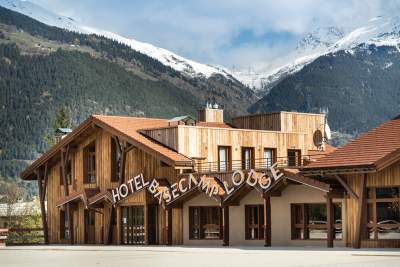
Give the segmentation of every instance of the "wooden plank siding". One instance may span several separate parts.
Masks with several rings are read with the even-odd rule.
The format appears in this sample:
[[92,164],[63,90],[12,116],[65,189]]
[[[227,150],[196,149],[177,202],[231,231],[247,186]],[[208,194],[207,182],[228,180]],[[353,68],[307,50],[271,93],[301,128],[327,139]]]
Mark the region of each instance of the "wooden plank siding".
[[[398,162],[378,172],[374,173],[367,173],[366,188],[379,187],[389,187],[400,186],[400,162]],[[345,218],[346,234],[346,246],[352,246],[352,242],[355,238],[356,227],[358,206],[357,202],[354,198],[348,197],[346,199],[346,214]],[[361,240],[361,247],[369,248],[388,247],[400,247],[400,240],[369,240],[365,238]],[[362,174],[351,174],[343,176],[350,187],[358,196],[361,190],[360,187],[360,181]],[[366,229],[362,229],[363,231]]]
[[146,134],[149,137],[163,144],[176,151],[178,151],[178,127],[176,126],[174,127],[157,129],[147,130],[143,130],[142,132]]
[[224,121],[223,110],[221,109],[208,108],[204,108],[204,109],[199,110],[198,115],[198,119],[199,121],[208,122],[212,122],[223,123]]
[[232,119],[232,123],[236,128],[247,129],[269,130],[272,131],[281,131],[281,113],[279,112],[274,112],[276,113],[260,114],[256,114],[254,115],[237,117]]
[[302,150],[302,154],[313,147],[306,145],[306,136],[302,133],[288,133],[247,130],[218,128],[208,128],[188,126],[179,126],[179,139],[178,152],[186,155],[190,157],[206,158],[205,161],[214,162],[218,160],[218,146],[231,146],[232,156],[232,161],[241,160],[241,147],[255,147],[255,158],[263,158],[263,150],[265,147],[277,149],[277,157],[287,157],[287,148],[294,148]]
[[143,131],[146,135],[180,153],[193,158],[203,158],[208,162],[214,162],[218,160],[218,146],[232,146],[232,161],[241,160],[241,147],[255,147],[255,158],[263,158],[263,148],[277,148],[277,157],[287,157],[287,149],[300,149],[303,155],[308,155],[308,151],[319,149],[314,144],[313,139],[315,131],[319,130],[323,135],[325,118],[322,114],[306,114],[286,112],[259,115],[235,118],[241,122],[237,125],[244,128],[254,127],[261,130],[229,128],[206,127],[179,125],[178,126],[158,129],[154,129]]
[[[118,186],[118,182],[111,182],[111,134],[101,129],[97,129],[94,133],[81,141],[72,151],[69,158],[72,160],[73,178],[71,185],[69,185],[69,192],[79,192],[87,188],[98,188],[100,191],[114,188]],[[148,180],[155,178],[164,178],[171,182],[177,181],[177,171],[172,167],[161,164],[160,160],[137,148],[133,148],[127,153],[125,175],[127,180],[141,173]],[[47,212],[49,228],[49,237],[50,243],[64,243],[65,241],[60,239],[60,216],[59,208],[56,207],[56,202],[64,197],[63,187],[60,184],[60,162],[49,168],[49,174],[47,196]],[[84,169],[83,166],[83,149],[93,141],[96,145],[96,182],[89,184],[83,182]],[[82,202],[72,205],[75,237],[75,243],[82,245],[85,241],[84,216],[84,206]],[[97,208],[95,215],[96,224],[95,231],[95,242],[99,244],[103,243],[104,239],[104,223],[108,218],[109,212],[102,208]],[[146,190],[132,195],[121,201],[120,205],[141,205],[145,206],[145,215],[147,215],[147,204],[150,197],[146,198]],[[112,228],[113,236],[113,243],[117,245],[120,241],[119,226],[121,219],[120,209],[116,207],[117,227]],[[164,241],[163,234],[164,225],[160,224],[157,240]],[[163,222],[163,209],[159,209],[159,221]],[[181,234],[177,232],[176,237],[178,241],[181,237]]]

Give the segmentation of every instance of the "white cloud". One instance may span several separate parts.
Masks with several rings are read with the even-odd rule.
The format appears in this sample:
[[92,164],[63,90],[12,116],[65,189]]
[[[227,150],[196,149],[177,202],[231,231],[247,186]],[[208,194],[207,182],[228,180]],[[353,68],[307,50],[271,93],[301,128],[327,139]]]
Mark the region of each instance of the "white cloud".
[[295,36],[300,36],[318,26],[337,25],[348,27],[353,27],[361,24],[370,18],[377,15],[395,15],[400,13],[400,1],[390,0],[270,0],[204,0],[200,1],[168,0],[139,1],[75,0],[66,1],[56,0],[31,0],[55,11],[78,19],[84,23],[93,26],[117,32],[126,36],[151,43],[171,50],[184,56],[206,63],[216,63],[227,66],[246,66],[269,60],[282,54],[293,48],[296,38],[286,40],[273,37],[265,42],[247,43],[238,45],[232,42],[243,30],[252,30],[256,39],[270,33],[283,33]]

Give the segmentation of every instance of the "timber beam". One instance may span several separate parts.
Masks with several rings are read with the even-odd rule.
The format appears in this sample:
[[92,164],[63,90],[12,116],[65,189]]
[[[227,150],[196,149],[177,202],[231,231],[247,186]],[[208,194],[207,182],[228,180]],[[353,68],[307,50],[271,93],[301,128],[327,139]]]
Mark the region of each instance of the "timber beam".
[[271,205],[270,196],[268,193],[264,193],[266,194],[263,194],[263,198],[264,220],[264,246],[266,247],[270,247],[271,245]]
[[223,246],[229,246],[229,230],[230,232],[229,225],[229,205],[225,205],[222,207],[223,219]]
[[359,249],[361,246],[361,241],[364,236],[366,223],[366,174],[363,174],[360,178],[360,183],[359,188],[360,186],[360,191],[357,206],[358,204],[357,216],[357,220],[355,232],[355,236],[353,242],[353,248],[355,248]]
[[342,178],[338,175],[334,175],[334,176],[336,179],[343,187],[346,191],[353,199],[357,200],[360,198],[357,195],[350,187],[343,178]]
[[334,232],[334,215],[333,208],[332,197],[328,194],[327,193],[326,203],[327,221],[327,247],[329,248],[333,248]]
[[[61,162],[62,176],[64,192],[64,196],[66,197],[70,194],[69,193],[68,183],[66,175],[66,164],[68,160],[69,157],[70,147],[68,144],[66,147],[61,148]],[[70,203],[66,203],[66,210],[68,226],[69,234],[69,241],[71,245],[74,244],[74,237],[73,220],[72,211]]]
[[46,162],[44,173],[39,169],[34,170],[37,177],[38,184],[39,198],[41,213],[42,224],[43,228],[44,238],[44,243],[49,245],[47,217],[45,205],[46,191],[48,179],[48,165]]

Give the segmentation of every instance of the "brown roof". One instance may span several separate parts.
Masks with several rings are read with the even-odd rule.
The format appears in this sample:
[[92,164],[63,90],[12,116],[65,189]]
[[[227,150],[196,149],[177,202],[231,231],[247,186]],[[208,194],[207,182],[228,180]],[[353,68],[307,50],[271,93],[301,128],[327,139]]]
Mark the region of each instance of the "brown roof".
[[128,142],[137,147],[144,150],[174,166],[192,166],[192,160],[185,156],[139,133],[139,130],[163,127],[168,126],[168,120],[161,119],[134,117],[113,116],[99,115],[92,115],[59,142],[52,147],[44,154],[24,170],[20,175],[22,179],[37,179],[32,177],[35,170],[36,169],[50,159],[59,153],[60,149],[64,147],[74,140],[78,136],[94,125],[96,125],[114,134],[125,138]]
[[98,189],[96,188],[88,188],[86,189],[81,190],[83,191],[76,192],[72,192],[67,196],[60,199],[56,202],[56,207],[59,207],[67,203],[82,201],[86,207],[88,204],[88,199],[98,193]]
[[306,159],[309,163],[312,162],[319,160],[329,154],[335,151],[338,148],[328,144],[325,144],[325,148],[323,151],[319,150],[308,150],[307,156],[309,157]]
[[347,144],[324,157],[304,167],[304,170],[310,169],[337,168],[360,167],[371,167],[379,169],[385,166],[394,160],[399,158],[400,154],[400,116],[399,116],[382,124],[379,126],[361,135],[356,139]]
[[161,144],[156,142],[138,132],[142,129],[147,129],[164,127],[168,127],[168,120],[162,119],[143,118],[135,117],[108,116],[100,115],[92,115],[96,122],[105,128],[111,127],[112,129],[116,130],[121,134],[136,141],[136,145],[147,147],[155,152],[160,156],[168,159],[176,164],[183,165],[191,165],[192,163],[191,159]]
[[88,206],[95,205],[95,204],[107,201],[110,203],[114,204],[114,202],[112,196],[111,190],[107,189],[107,190],[102,191],[92,196],[87,198],[87,202]]

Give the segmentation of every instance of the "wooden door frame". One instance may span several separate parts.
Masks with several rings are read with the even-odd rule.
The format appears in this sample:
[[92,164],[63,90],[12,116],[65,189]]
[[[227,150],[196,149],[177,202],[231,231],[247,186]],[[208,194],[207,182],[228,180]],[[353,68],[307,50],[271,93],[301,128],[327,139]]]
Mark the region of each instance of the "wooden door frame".
[[132,208],[134,207],[143,209],[143,225],[145,228],[144,244],[145,246],[147,235],[148,235],[147,231],[148,229],[147,228],[145,216],[146,205],[144,204],[125,204],[127,205],[123,205],[119,206],[120,217],[119,222],[118,222],[120,226],[119,229],[120,242],[118,242],[122,245],[140,245],[138,244],[133,244],[125,243],[123,233],[124,229],[122,219],[123,221],[123,208]]
[[250,151],[250,164],[249,169],[251,169],[255,168],[255,147],[251,147],[243,146],[241,148],[241,153],[242,169],[245,169],[246,163],[245,165],[244,153],[245,149],[249,149]]

